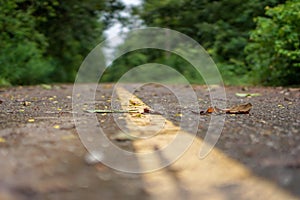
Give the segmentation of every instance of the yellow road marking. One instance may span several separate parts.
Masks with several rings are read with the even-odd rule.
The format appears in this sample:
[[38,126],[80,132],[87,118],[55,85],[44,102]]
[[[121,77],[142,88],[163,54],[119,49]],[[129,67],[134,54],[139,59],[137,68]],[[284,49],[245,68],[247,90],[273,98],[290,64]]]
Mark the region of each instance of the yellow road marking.
[[[259,199],[290,200],[298,198],[266,179],[256,176],[243,164],[229,157],[215,147],[206,158],[201,160],[198,157],[200,148],[204,141],[197,137],[189,149],[185,152],[183,156],[170,166],[154,172],[142,174],[145,185],[145,189],[152,199],[205,199],[212,200],[243,199]],[[164,147],[172,141],[177,134],[181,134],[182,139],[192,137],[192,135],[181,130],[170,121],[158,115],[143,115],[143,117],[137,117],[132,114],[128,114],[126,118],[127,127],[133,135],[141,137],[147,136],[146,138],[133,141],[133,145],[136,152],[148,152],[158,148]],[[138,98],[121,87],[115,88],[120,99],[122,109],[143,109],[147,106]],[[139,160],[141,167],[147,169],[149,164],[157,165],[164,160],[168,160],[171,156],[172,152],[167,153],[148,160]],[[161,128],[157,133],[149,137],[146,135],[150,133],[145,130],[154,130],[159,127]],[[130,104],[129,100],[136,102],[134,105]],[[152,119],[156,123],[148,123]]]

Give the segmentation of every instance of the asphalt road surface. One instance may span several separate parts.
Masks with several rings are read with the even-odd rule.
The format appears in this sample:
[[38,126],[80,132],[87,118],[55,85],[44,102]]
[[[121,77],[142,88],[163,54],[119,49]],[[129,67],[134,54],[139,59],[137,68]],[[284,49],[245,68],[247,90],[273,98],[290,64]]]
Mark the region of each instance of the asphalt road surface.
[[[81,93],[73,93],[73,85],[52,85],[4,88],[0,88],[0,200],[90,199],[218,199],[222,200],[235,199],[300,199],[300,88],[244,87],[226,87],[226,99],[220,99],[227,103],[227,107],[248,103],[253,104],[249,114],[221,114],[217,113],[200,115],[198,111],[206,111],[211,105],[209,93],[206,86],[192,85],[196,95],[196,100],[186,92],[190,86],[180,85],[170,85],[166,86],[151,84],[136,88],[137,85],[124,85],[114,89],[114,84],[104,84],[97,87],[94,100],[87,99],[87,93],[93,92],[91,85],[79,85]],[[203,142],[209,130],[221,125],[212,123],[213,117],[226,119],[212,151],[205,158],[199,159],[200,148],[210,144]],[[179,91],[186,101],[181,102],[173,91]],[[78,101],[71,105],[74,98]],[[213,90],[219,90],[216,85]]]

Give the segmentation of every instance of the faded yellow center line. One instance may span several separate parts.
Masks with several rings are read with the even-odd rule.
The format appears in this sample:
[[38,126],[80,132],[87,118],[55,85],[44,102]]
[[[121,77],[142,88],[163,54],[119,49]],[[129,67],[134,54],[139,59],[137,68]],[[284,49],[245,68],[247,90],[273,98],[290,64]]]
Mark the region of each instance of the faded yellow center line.
[[[136,152],[141,153],[153,152],[153,148],[163,148],[175,139],[177,131],[180,131],[180,127],[175,126],[171,121],[165,119],[163,116],[159,115],[145,114],[139,114],[144,112],[144,108],[149,108],[147,105],[134,95],[133,95],[123,88],[119,86],[116,91],[121,103],[122,109],[137,110],[140,112],[138,113],[131,113],[127,115],[126,120],[127,127],[130,131],[130,135],[134,137],[140,138],[141,139],[134,142],[136,148]],[[138,146],[142,140],[147,141],[148,145],[143,147],[144,148],[139,148]],[[160,143],[157,143],[157,139],[160,139]]]
[[[202,139],[196,137],[189,149],[175,162],[169,166],[154,172],[142,174],[145,185],[145,189],[152,199],[207,199],[211,200],[244,199],[272,199],[279,200],[286,199],[299,199],[266,179],[257,176],[253,173],[243,164],[229,157],[217,148],[214,148],[206,158],[201,160],[198,157],[200,148],[203,143]],[[174,140],[177,134],[180,134],[183,140],[194,136],[182,130],[170,121],[158,115],[144,115],[128,114],[126,118],[127,127],[132,134],[143,138],[133,141],[133,145],[136,152],[148,152],[165,147]],[[148,106],[137,97],[130,93],[122,87],[117,87],[116,91],[121,103],[122,109],[137,109],[141,111]],[[149,164],[154,165],[166,160],[173,158],[172,152],[168,151],[158,155],[156,157],[152,157],[150,161],[141,159],[139,161],[141,168],[148,169]],[[151,132],[159,127],[161,129],[154,134]]]

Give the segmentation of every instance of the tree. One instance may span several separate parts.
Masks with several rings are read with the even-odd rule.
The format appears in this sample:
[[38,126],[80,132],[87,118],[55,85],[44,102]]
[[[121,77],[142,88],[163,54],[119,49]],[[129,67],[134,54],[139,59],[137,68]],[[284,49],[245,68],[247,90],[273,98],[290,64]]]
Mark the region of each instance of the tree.
[[61,82],[69,82],[74,80],[77,70],[84,58],[89,52],[94,47],[103,39],[103,30],[110,25],[111,17],[118,17],[118,11],[124,8],[123,4],[116,0],[88,0],[86,1],[72,0],[65,1],[61,0],[46,0],[42,1],[22,0],[0,0],[1,5],[0,10],[0,43],[1,47],[0,52],[0,85],[19,84],[33,84],[50,81]]
[[300,8],[300,2],[296,0],[290,0],[285,3],[272,8],[266,6],[266,17],[259,17],[256,19],[257,27],[251,34],[251,41],[247,46],[246,51],[248,55],[247,60],[250,66],[252,66],[253,71],[252,75],[260,82],[267,85],[283,85],[300,84],[300,16],[299,12]]
[[214,60],[225,77],[225,82],[230,83],[240,83],[235,80],[240,80],[242,75],[248,73],[250,68],[245,61],[246,55],[244,49],[248,42],[250,37],[249,32],[255,28],[255,23],[252,19],[258,16],[264,16],[264,7],[276,5],[285,1],[279,0],[268,0],[264,1],[254,0],[222,0],[218,1],[206,0],[144,0],[141,7],[137,7],[133,8],[133,14],[138,15],[144,22],[145,26],[150,26],[165,27],[177,30],[191,37],[197,41],[207,50]]
[[57,0],[55,1],[39,1],[35,3],[36,9],[35,15],[40,19],[39,21],[38,30],[45,35],[48,40],[49,45],[46,52],[48,56],[51,56],[54,60],[55,69],[51,77],[54,81],[73,81],[76,75],[78,68],[85,57],[103,38],[103,30],[108,27],[112,17],[117,17],[117,11],[124,8],[123,4],[116,0],[104,1],[106,0],[88,0],[84,1],[78,0],[70,0],[66,1],[62,0]]
[[33,15],[34,10],[33,7],[22,8],[22,5],[26,0],[10,1],[1,0],[0,15],[0,47],[1,45],[0,54],[0,85],[19,84],[32,84],[47,80],[47,76],[53,69],[50,65],[47,59],[43,57],[47,46],[47,41],[44,35],[40,33],[36,30],[36,22]]

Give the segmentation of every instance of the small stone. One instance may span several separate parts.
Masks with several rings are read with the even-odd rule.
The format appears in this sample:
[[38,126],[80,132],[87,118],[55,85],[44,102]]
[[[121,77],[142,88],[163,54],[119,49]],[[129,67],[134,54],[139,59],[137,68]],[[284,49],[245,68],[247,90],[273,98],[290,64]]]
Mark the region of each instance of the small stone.
[[28,101],[24,101],[23,104],[25,106],[30,106],[31,104],[32,103]]
[[248,157],[252,157],[254,154],[253,150],[249,149],[246,149],[244,152],[244,154]]
[[287,97],[284,97],[284,101],[288,101],[291,102],[293,100]]

